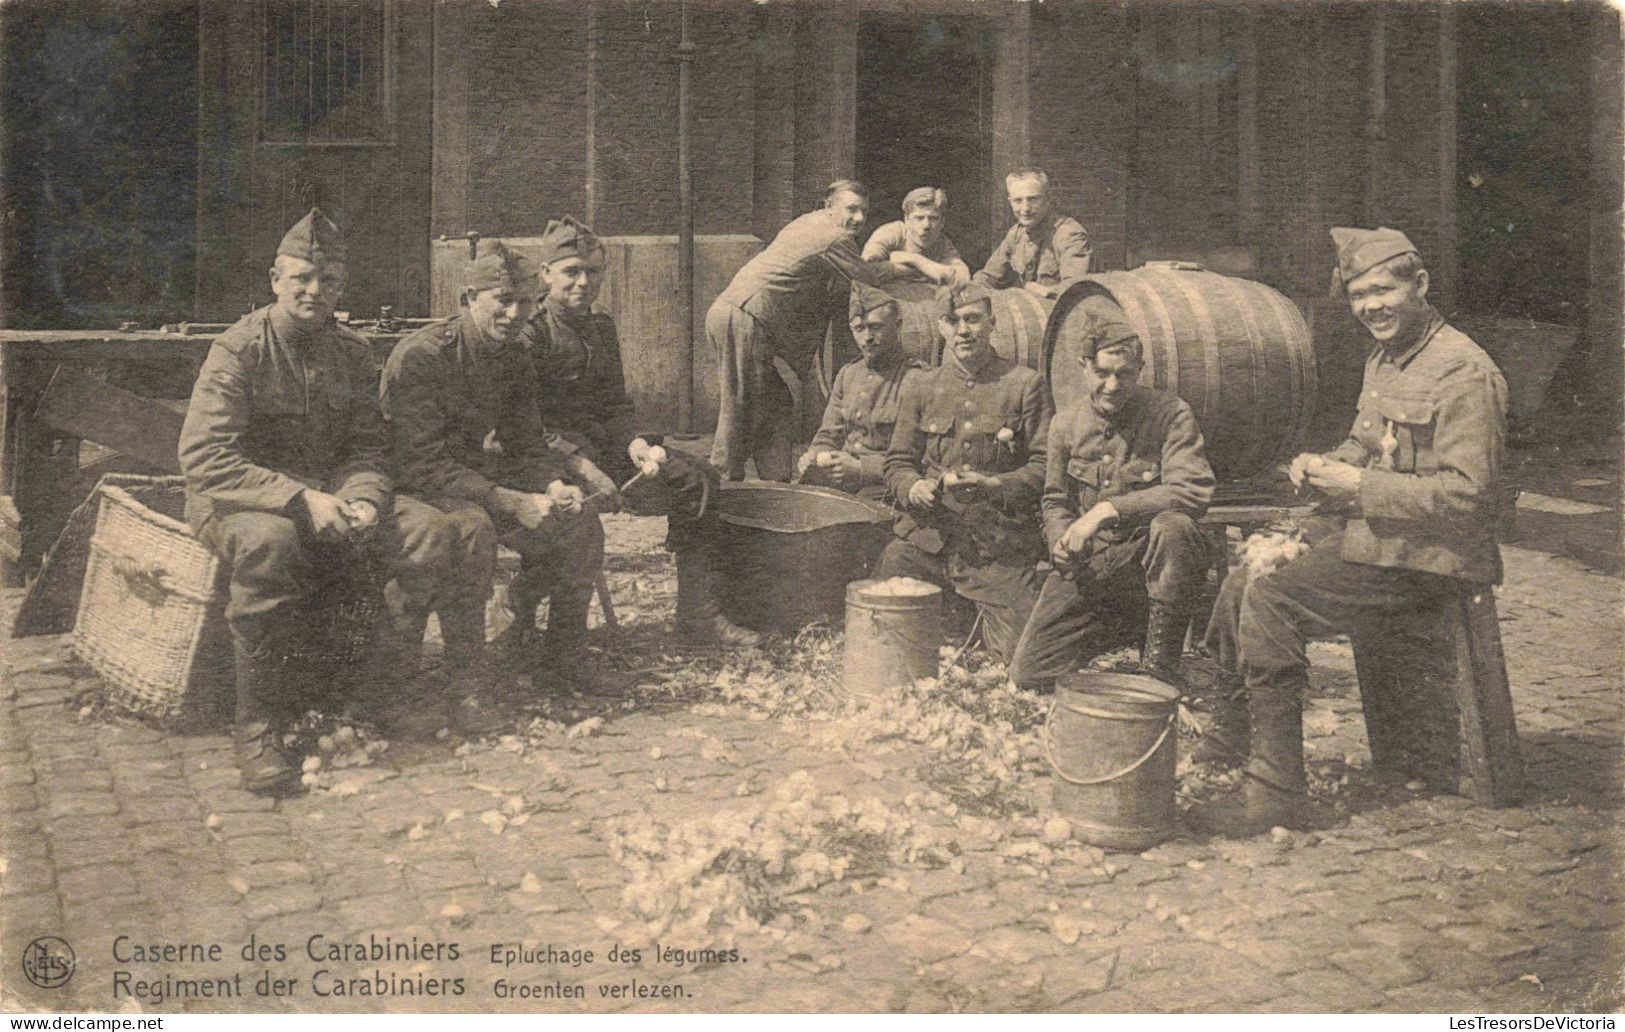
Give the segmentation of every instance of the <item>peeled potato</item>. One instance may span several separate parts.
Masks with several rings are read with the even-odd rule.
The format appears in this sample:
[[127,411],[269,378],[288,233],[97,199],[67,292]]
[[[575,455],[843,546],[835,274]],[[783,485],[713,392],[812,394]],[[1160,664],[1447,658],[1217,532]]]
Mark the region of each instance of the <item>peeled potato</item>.
[[960,477],[956,472],[950,470],[944,474],[942,480],[943,486],[952,487],[956,485],[960,482]]
[[659,464],[665,463],[668,458],[668,454],[662,445],[651,446],[647,454],[649,461]]
[[815,458],[816,464],[820,467],[831,467],[837,464],[837,456],[833,451],[825,450],[817,453]]

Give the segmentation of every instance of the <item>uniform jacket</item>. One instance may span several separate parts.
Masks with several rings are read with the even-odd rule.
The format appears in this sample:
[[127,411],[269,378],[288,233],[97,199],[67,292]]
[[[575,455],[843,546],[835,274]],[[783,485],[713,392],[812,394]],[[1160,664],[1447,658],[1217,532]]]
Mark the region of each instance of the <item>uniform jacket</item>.
[[1215,483],[1198,423],[1188,404],[1173,394],[1137,386],[1130,391],[1120,411],[1108,418],[1086,397],[1058,412],[1051,425],[1047,451],[1047,466],[1042,505],[1046,539],[1052,546],[1073,521],[1101,501],[1109,501],[1119,514],[1117,522],[1099,532],[1103,540],[1126,539],[1162,511],[1175,511],[1199,518],[1210,504]]
[[[466,313],[426,327],[399,341],[382,371],[381,398],[399,480],[406,489],[425,496],[485,501],[494,486],[512,486],[521,475],[526,482],[566,479],[563,455],[549,447],[537,402],[537,379],[534,366],[522,341],[498,342],[487,339]],[[500,446],[500,453],[487,447],[488,440]]]
[[859,458],[863,468],[863,486],[879,485],[885,482],[884,462],[898,418],[898,406],[905,381],[924,375],[925,366],[900,351],[892,361],[877,369],[861,358],[847,364],[837,373],[820,427],[809,446],[809,451],[831,450],[844,451]]
[[616,326],[610,316],[595,312],[579,318],[567,313],[549,297],[538,306],[526,328],[524,341],[538,375],[541,418],[547,429],[571,438],[586,438],[598,457],[622,452],[636,435],[633,404],[626,390]]
[[247,511],[281,512],[305,487],[317,488],[347,500],[368,500],[382,512],[392,486],[387,464],[387,436],[378,406],[377,381],[365,338],[333,322],[310,334],[297,333],[268,307],[246,314],[214,341],[195,384],[179,442],[178,456],[187,486],[186,517],[195,530],[214,514]]
[[909,270],[899,267],[871,265],[862,259],[855,240],[822,209],[798,217],[784,227],[769,245],[743,266],[717,300],[748,312],[775,341],[777,353],[788,358],[806,348],[821,345],[823,331],[833,313],[845,311],[851,279],[877,286],[907,275]]
[[1030,233],[1018,223],[1012,227],[990,256],[982,269],[975,274],[975,280],[991,289],[1005,289],[1021,287],[1030,282],[1053,286],[1068,284],[1089,274],[1092,255],[1092,248],[1085,229],[1077,220],[1062,216],[1050,216]]
[[[871,234],[862,251],[862,257],[869,261],[888,261],[892,252],[915,250],[907,243],[905,222],[900,220],[882,225]],[[933,261],[945,264],[963,261],[954,244],[945,234],[940,234],[934,246],[924,251],[916,252]]]
[[1379,344],[1368,356],[1357,414],[1348,439],[1327,457],[1364,468],[1356,517],[1349,520],[1343,539],[1343,557],[1347,561],[1418,570],[1483,583],[1499,583],[1503,569],[1495,536],[1502,502],[1499,484],[1503,454],[1507,391],[1504,378],[1492,360],[1473,341],[1434,313],[1419,342],[1395,354]]
[[[1002,485],[996,496],[965,506],[951,499],[928,511],[910,507],[898,518],[895,533],[928,552],[938,553],[946,546],[962,547],[971,537],[984,558],[1010,558],[1038,551],[1037,509],[1045,468],[1045,447],[1052,408],[1040,374],[994,355],[980,372],[971,374],[947,348],[942,366],[907,378],[902,387],[896,423],[884,465],[887,488],[904,505],[911,487],[925,477],[937,479],[950,470],[969,470],[999,477]],[[997,439],[1002,430],[1010,431],[1007,441]]]

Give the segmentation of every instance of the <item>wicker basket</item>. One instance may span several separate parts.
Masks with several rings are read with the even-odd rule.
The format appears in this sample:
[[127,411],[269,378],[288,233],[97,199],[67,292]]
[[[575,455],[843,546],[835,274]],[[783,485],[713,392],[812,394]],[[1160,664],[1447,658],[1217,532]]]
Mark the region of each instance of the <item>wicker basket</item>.
[[[227,570],[179,518],[184,508],[184,480],[178,477],[126,478],[140,482],[103,483],[73,637],[75,651],[106,681],[110,702],[133,711],[188,726],[218,722],[229,715],[233,681],[231,640],[224,618]],[[351,563],[320,565],[325,580],[315,593],[307,624],[313,633],[285,658],[290,667],[286,686],[303,694],[284,701],[296,705],[321,705],[344,680],[340,670],[370,658],[383,605],[380,586]]]
[[106,681],[112,703],[165,720],[206,720],[220,714],[232,683],[230,644],[222,614],[224,602],[219,561],[178,518],[184,503],[184,484],[180,477],[163,477],[99,486],[100,499],[73,635],[74,650]]

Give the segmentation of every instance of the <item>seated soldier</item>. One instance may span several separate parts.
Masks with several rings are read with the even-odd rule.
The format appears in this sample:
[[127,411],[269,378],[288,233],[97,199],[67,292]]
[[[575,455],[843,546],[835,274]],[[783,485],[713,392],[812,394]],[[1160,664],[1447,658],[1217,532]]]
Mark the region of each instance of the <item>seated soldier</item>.
[[1090,296],[1078,306],[1090,329],[1080,352],[1088,395],[1070,400],[1055,416],[1049,436],[1043,514],[1053,564],[1016,651],[1010,675],[1022,688],[1049,690],[1056,679],[1144,629],[1143,666],[1152,675],[1177,684],[1184,639],[1208,567],[1205,543],[1196,522],[1211,500],[1214,478],[1195,417],[1187,403],[1170,393],[1137,386],[1143,361],[1141,341],[1113,301]]
[[1507,394],[1505,380],[1493,362],[1471,339],[1445,322],[1426,297],[1431,283],[1414,244],[1397,230],[1331,229],[1337,253],[1334,283],[1372,339],[1357,412],[1347,440],[1327,454],[1302,453],[1290,463],[1289,478],[1321,493],[1323,515],[1304,529],[1309,549],[1265,575],[1227,577],[1209,633],[1224,661],[1241,669],[1250,727],[1244,782],[1239,792],[1192,813],[1198,824],[1229,834],[1252,834],[1277,825],[1298,826],[1317,822],[1306,792],[1302,731],[1303,694],[1308,690],[1307,641],[1392,620],[1456,597],[1466,587],[1499,584],[1503,571],[1496,536],[1503,498],[1499,491]]
[[988,650],[1007,663],[1037,595],[1035,565],[1044,555],[1037,517],[1050,415],[1048,393],[1038,373],[997,356],[990,341],[994,322],[991,292],[976,283],[943,288],[938,298],[939,330],[947,341],[941,366],[907,378],[900,395],[897,420],[884,465],[888,489],[904,508],[894,527],[896,537],[883,552],[874,575],[878,578],[909,576],[936,583],[977,604]]
[[944,231],[947,196],[944,190],[931,187],[921,187],[909,192],[902,203],[903,219],[883,225],[876,229],[864,246],[862,257],[867,261],[889,261],[895,253],[907,253],[925,259],[911,266],[917,278],[939,283],[967,281],[971,272]]
[[878,503],[886,497],[884,461],[897,417],[899,399],[905,381],[922,373],[925,367],[904,352],[900,335],[900,310],[896,299],[882,290],[854,283],[849,300],[850,327],[861,356],[843,367],[835,378],[821,426],[797,466],[802,482],[831,486]]
[[1044,299],[1056,299],[1066,287],[1089,273],[1093,251],[1086,230],[1076,219],[1051,214],[1048,175],[1040,169],[1028,169],[1012,172],[1006,178],[1007,197],[1016,222],[975,276],[976,281],[992,290],[1024,288]]
[[659,434],[634,432],[634,408],[627,394],[616,327],[610,316],[591,310],[603,284],[605,250],[592,231],[569,217],[548,223],[540,256],[546,291],[522,334],[540,376],[540,409],[547,428],[564,439],[563,450],[575,449],[622,484],[634,480],[621,501],[638,515],[667,515],[667,546],[675,555],[678,582],[677,631],[686,643],[703,646],[755,644],[760,636],[728,621],[721,613],[716,595],[720,516],[711,498],[720,486],[720,478],[710,464],[666,449]]
[[[510,606],[521,627],[534,627],[539,602],[551,596],[543,660],[553,680],[581,684],[592,678],[584,666],[588,606],[603,556],[603,535],[596,510],[614,507],[615,485],[589,460],[551,448],[539,415],[537,374],[520,337],[537,286],[530,265],[498,241],[484,241],[464,272],[460,315],[420,329],[397,344],[384,367],[382,402],[401,481],[444,510],[483,513],[521,560],[520,574],[509,587]],[[480,559],[478,574],[489,592],[495,564],[494,549]]]
[[301,765],[283,748],[282,731],[303,685],[292,684],[292,656],[321,648],[322,595],[349,591],[381,569],[394,640],[385,651],[396,664],[373,679],[370,700],[393,730],[414,729],[413,714],[436,700],[415,698],[411,689],[431,597],[459,591],[460,563],[483,546],[477,528],[459,527],[423,503],[391,491],[386,441],[366,339],[335,323],[332,314],[345,285],[345,251],[338,229],[315,208],[284,235],[269,275],[275,303],[245,315],[214,341],[194,387],[177,452],[186,480],[186,518],[201,540],[220,557],[230,576],[225,616],[233,638],[236,679],[235,752],[245,790],[278,795],[298,789]]

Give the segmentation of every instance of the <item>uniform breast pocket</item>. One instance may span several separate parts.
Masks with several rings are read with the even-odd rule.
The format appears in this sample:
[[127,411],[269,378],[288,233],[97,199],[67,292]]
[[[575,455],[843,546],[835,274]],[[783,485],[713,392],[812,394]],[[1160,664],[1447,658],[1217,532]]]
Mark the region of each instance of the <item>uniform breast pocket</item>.
[[1101,464],[1098,460],[1090,459],[1082,459],[1074,457],[1068,460],[1067,473],[1069,479],[1073,481],[1075,486],[1083,490],[1098,491],[1101,480]]
[[929,417],[920,424],[920,431],[925,441],[923,458],[928,463],[948,468],[959,468],[965,460],[956,444],[953,420]]
[[1373,427],[1372,431],[1380,430],[1374,453],[1377,467],[1404,473],[1431,473],[1437,471],[1437,462],[1432,450],[1433,423],[1436,415],[1435,405],[1430,397],[1395,395],[1376,398],[1375,412],[1381,423],[1381,427]]
[[1060,273],[1059,259],[1053,248],[1047,247],[1040,252],[1036,266],[1036,274],[1040,280],[1058,278]]

